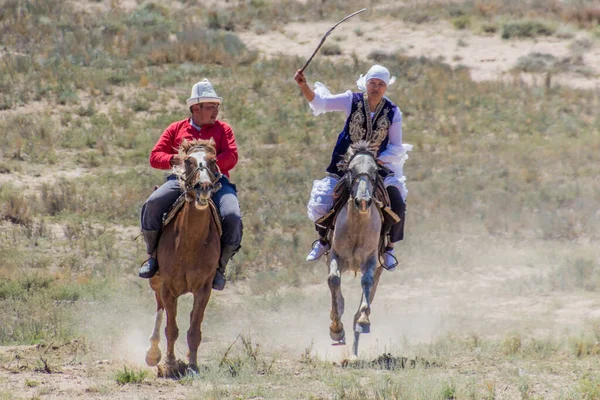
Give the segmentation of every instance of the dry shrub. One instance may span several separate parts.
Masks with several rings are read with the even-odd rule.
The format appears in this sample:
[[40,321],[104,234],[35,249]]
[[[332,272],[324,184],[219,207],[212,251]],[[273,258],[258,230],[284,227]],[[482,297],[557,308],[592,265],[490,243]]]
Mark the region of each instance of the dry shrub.
[[516,334],[511,334],[503,341],[501,346],[503,354],[511,356],[517,354],[521,350],[522,346],[522,339],[520,335]]
[[485,1],[479,0],[475,2],[475,8],[478,13],[482,16],[488,18],[492,17],[498,14],[500,8],[499,4],[493,1]]
[[554,32],[555,29],[542,22],[536,21],[519,21],[515,22],[503,24],[501,38],[506,39],[516,37],[520,38],[527,37],[533,38],[539,36],[551,36]]
[[562,15],[563,19],[572,22],[576,22],[581,27],[591,28],[595,26],[600,25],[600,6],[586,6],[579,8],[570,8],[563,10]]
[[69,208],[69,204],[77,198],[77,195],[75,186],[66,182],[62,182],[58,184],[43,184],[40,189],[40,198],[44,209],[47,214],[53,216],[59,214],[60,212]]
[[496,33],[498,29],[497,25],[492,23],[483,23],[481,27],[482,32],[483,32],[486,34],[492,35]]
[[29,200],[22,194],[15,191],[10,191],[2,196],[2,202],[0,210],[0,215],[1,219],[9,221],[12,223],[27,226],[31,224],[31,214],[29,206]]
[[237,35],[226,32],[196,28],[188,28],[179,33],[177,41],[164,47],[163,52],[169,52],[168,56],[162,55],[173,62],[187,62],[203,64],[215,64],[229,66],[250,63],[257,55],[249,51]]
[[516,69],[525,72],[535,72],[539,73],[548,71],[553,69],[557,61],[556,57],[551,54],[535,52],[532,52],[525,56],[519,57],[517,61]]
[[457,17],[452,20],[452,23],[455,28],[459,30],[463,30],[471,26],[471,20],[469,16],[465,15],[462,15]]
[[583,338],[571,339],[571,344],[574,355],[578,358],[582,358],[588,356],[595,356],[600,355],[600,343],[595,339],[587,338]]
[[212,10],[207,14],[208,26],[211,29],[216,30],[220,29],[228,31],[235,31],[235,20],[234,16],[232,12],[228,10]]
[[582,289],[586,291],[597,291],[600,287],[600,265],[597,261],[590,258],[582,257],[578,257],[574,259],[568,259],[559,267],[553,269],[549,276],[549,280],[553,288],[557,290],[577,290]]
[[328,56],[337,55],[341,55],[342,53],[341,47],[337,44],[333,43],[329,44],[325,44],[321,49],[321,51],[324,55]]

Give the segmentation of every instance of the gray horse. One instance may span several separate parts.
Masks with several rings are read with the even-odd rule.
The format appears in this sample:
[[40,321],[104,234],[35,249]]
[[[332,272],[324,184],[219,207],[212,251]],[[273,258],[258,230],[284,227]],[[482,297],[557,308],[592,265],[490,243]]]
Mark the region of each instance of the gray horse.
[[354,317],[353,326],[354,332],[353,355],[357,356],[360,333],[370,333],[370,307],[374,297],[382,269],[378,261],[378,246],[382,224],[380,214],[374,198],[375,187],[378,176],[378,168],[374,152],[367,142],[361,141],[350,147],[341,166],[346,171],[343,179],[349,192],[349,200],[340,210],[337,216],[334,228],[330,235],[331,250],[327,260],[329,267],[328,283],[332,298],[330,337],[338,344],[345,344],[345,333],[341,318],[344,311],[344,300],[341,289],[341,274],[346,271],[360,272],[362,276],[361,280],[362,292],[361,303]]

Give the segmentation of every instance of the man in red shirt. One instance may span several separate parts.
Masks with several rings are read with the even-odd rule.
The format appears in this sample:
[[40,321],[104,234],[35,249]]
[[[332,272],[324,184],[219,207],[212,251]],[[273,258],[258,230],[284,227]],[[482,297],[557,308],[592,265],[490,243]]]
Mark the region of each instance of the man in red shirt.
[[[242,224],[236,186],[229,181],[230,172],[238,162],[237,146],[232,128],[226,123],[217,119],[219,108],[222,98],[218,97],[211,83],[205,79],[193,85],[191,97],[186,101],[192,117],[171,124],[162,134],[150,154],[150,165],[154,168],[167,170],[176,165],[181,165],[183,161],[177,153],[180,143],[185,139],[190,140],[197,139],[214,139],[217,155],[217,164],[223,176],[220,180],[222,187],[212,197],[221,217],[223,232],[221,240],[221,253],[218,270],[213,283],[213,289],[222,290],[225,285],[225,268],[230,258],[239,250],[242,237]],[[147,247],[148,259],[139,269],[139,277],[150,278],[155,275],[159,267],[155,257],[155,253],[162,226],[162,218],[181,194],[181,189],[178,181],[172,173],[163,185],[153,192],[143,205],[141,215],[141,228]]]

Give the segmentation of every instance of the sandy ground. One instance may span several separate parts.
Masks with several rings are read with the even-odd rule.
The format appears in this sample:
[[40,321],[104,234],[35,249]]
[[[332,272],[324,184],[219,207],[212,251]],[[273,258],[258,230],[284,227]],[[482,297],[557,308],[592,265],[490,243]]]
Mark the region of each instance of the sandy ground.
[[[506,75],[512,77],[510,70],[516,65],[519,58],[533,52],[550,54],[561,60],[570,56],[572,52],[569,48],[573,41],[589,35],[581,33],[570,39],[562,39],[554,37],[544,38],[503,40],[497,32],[495,36],[485,36],[475,35],[471,31],[454,29],[447,21],[440,21],[435,24],[410,25],[398,20],[371,22],[366,23],[355,17],[338,26],[326,40],[325,45],[336,44],[340,46],[342,55],[331,57],[349,59],[353,54],[365,60],[371,52],[385,48],[389,52],[397,52],[414,57],[441,58],[447,63],[453,66],[463,65],[469,68],[472,78],[477,81],[500,79]],[[266,56],[278,54],[297,55],[308,59],[333,23],[329,22],[317,22],[313,23],[295,23],[284,26],[282,32],[269,32],[258,35],[253,32],[243,32],[239,34],[243,41],[252,49],[256,49]],[[600,44],[593,40],[593,46],[584,53],[584,64],[592,71],[594,76],[588,77],[572,74],[560,74],[554,77],[556,83],[582,88],[593,88],[600,89]],[[534,77],[523,75],[523,79],[532,81]],[[321,53],[315,57],[325,57]],[[362,32],[359,37],[356,32]]]
[[[373,307],[371,318],[372,333],[361,336],[359,358],[371,360],[384,353],[414,357],[414,345],[433,342],[449,334],[501,342],[511,335],[540,339],[575,336],[600,319],[600,299],[595,292],[557,290],[543,281],[558,262],[569,254],[591,250],[587,244],[534,242],[516,244],[509,241],[490,242],[487,238],[461,242],[435,243],[448,255],[435,254],[410,254],[402,259],[404,266],[395,272],[383,275]],[[105,332],[120,332],[105,355],[86,353],[84,344],[76,341],[65,345],[0,347],[0,360],[9,360],[0,366],[0,391],[18,389],[24,399],[42,393],[44,399],[76,399],[93,398],[186,399],[192,394],[190,387],[167,380],[157,380],[151,375],[146,384],[119,386],[115,383],[116,372],[126,366],[137,369],[146,367],[143,360],[153,322],[152,296],[149,290],[146,304],[122,304],[117,315],[113,306],[101,307],[95,306],[84,316],[91,341],[101,341]],[[313,268],[322,269],[322,282],[262,294],[252,294],[246,282],[230,284],[224,292],[214,294],[203,325],[203,341],[200,348],[200,363],[218,359],[241,333],[260,345],[264,353],[277,359],[276,368],[291,368],[302,375],[300,359],[307,352],[319,359],[339,363],[349,356],[352,342],[351,321],[360,296],[360,278],[344,274],[342,286],[346,300],[346,311],[343,318],[349,338],[347,346],[332,346],[328,336],[330,297],[325,281],[326,267],[322,262]],[[506,384],[506,374],[520,367],[519,373],[530,374],[544,398],[557,398],[558,392],[570,390],[574,378],[568,364],[557,363],[543,370],[509,358],[497,360],[465,359],[457,354],[452,366],[455,372],[487,377],[507,386],[503,392],[497,392],[497,399],[521,398],[516,387]],[[184,360],[186,355],[185,333],[191,302],[190,295],[180,298],[178,319],[180,337],[176,345],[177,356]],[[420,238],[414,237],[405,244],[410,248]],[[211,385],[210,381],[200,381],[199,385]],[[600,250],[595,250],[596,257],[600,258]],[[312,395],[321,391],[315,387]]]

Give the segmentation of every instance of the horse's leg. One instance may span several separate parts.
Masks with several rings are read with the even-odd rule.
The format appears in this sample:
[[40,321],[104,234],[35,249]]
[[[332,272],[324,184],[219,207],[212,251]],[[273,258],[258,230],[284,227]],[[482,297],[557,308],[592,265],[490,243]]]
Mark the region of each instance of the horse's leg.
[[332,306],[330,314],[331,321],[330,330],[330,336],[332,340],[341,343],[345,343],[345,335],[342,321],[341,320],[344,310],[344,299],[341,290],[341,275],[336,255],[332,253],[330,264],[330,269],[328,277],[328,285],[331,292],[332,302]]
[[188,357],[189,367],[193,372],[198,372],[197,357],[197,353],[202,337],[201,325],[204,317],[204,313],[212,292],[212,280],[210,282],[194,294],[194,302],[192,311],[190,315],[190,326],[187,335],[187,339],[189,351]]
[[167,347],[165,364],[167,369],[165,375],[168,376],[174,376],[177,371],[178,373],[178,364],[176,360],[174,349],[179,333],[176,321],[177,311],[177,297],[171,294],[169,290],[163,286],[162,293],[162,298],[167,318],[165,330],[165,334],[167,341]]
[[146,352],[146,364],[152,367],[157,365],[160,361],[161,357],[161,352],[159,347],[160,337],[160,330],[162,322],[164,311],[164,307],[158,291],[159,289],[155,291],[155,297],[157,305],[156,313],[155,318],[155,323],[153,331],[149,339],[150,341],[150,346]]
[[359,336],[362,333],[370,333],[370,322],[369,318],[370,312],[370,305],[374,294],[372,290],[374,286],[376,271],[377,260],[375,256],[368,258],[361,280],[361,284],[363,292],[361,298],[361,303],[354,317],[354,335],[353,354],[357,357]]
[[[356,360],[358,353],[358,346],[361,332],[358,329],[354,329],[354,339],[352,349],[352,358]],[[353,320],[353,326],[355,327],[359,326],[357,322],[360,316],[360,306],[359,308],[355,314]],[[361,305],[362,305],[364,298],[364,293],[361,297]]]
[[[370,291],[369,310],[374,298],[383,269],[381,266],[376,268],[373,279],[373,284]],[[358,353],[358,348],[360,333],[357,329],[354,333],[353,354],[356,358]],[[361,315],[361,311],[362,305],[364,298],[364,292],[361,301],[361,307],[357,312],[354,317],[354,326],[357,326],[358,321]],[[364,331],[364,327],[362,333],[369,333]]]
[[369,305],[373,302],[376,292],[381,275],[384,269],[380,266],[378,266],[375,271],[374,275],[373,284],[370,292],[370,296]]
[[361,281],[362,290],[363,290],[361,302],[358,312],[357,324],[355,326],[355,330],[361,333],[369,333],[370,329],[370,323],[369,319],[370,311],[370,305],[372,297],[371,292],[373,286],[377,260],[375,256],[368,259],[365,265],[365,269],[362,276]]

